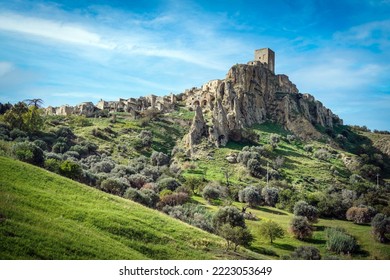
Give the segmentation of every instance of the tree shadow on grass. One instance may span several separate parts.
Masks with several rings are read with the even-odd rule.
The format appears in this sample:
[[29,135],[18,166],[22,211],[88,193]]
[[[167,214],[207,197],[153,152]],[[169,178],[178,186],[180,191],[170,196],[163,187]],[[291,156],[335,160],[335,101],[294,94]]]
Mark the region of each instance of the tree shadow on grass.
[[319,239],[315,239],[311,238],[310,239],[306,239],[302,240],[302,241],[313,244],[321,245],[326,244],[326,240]]
[[283,244],[273,243],[273,246],[277,248],[289,251],[293,251],[297,248],[296,247],[289,244],[281,243]]
[[277,215],[287,215],[287,214],[277,210],[270,209],[263,207],[256,207],[255,209],[265,212]]
[[279,256],[275,251],[261,247],[257,248],[258,247],[249,247],[250,250],[256,253],[270,256],[274,256],[279,257]]

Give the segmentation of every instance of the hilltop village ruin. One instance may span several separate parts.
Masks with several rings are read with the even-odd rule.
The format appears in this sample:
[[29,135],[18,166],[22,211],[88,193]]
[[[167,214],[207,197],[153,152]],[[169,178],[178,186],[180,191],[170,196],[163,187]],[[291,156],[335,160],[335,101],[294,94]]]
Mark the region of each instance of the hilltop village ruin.
[[96,112],[104,111],[110,114],[121,112],[127,113],[135,119],[139,118],[144,113],[150,109],[161,113],[169,113],[179,106],[184,106],[196,112],[186,142],[188,146],[192,147],[206,138],[217,146],[224,146],[231,139],[237,141],[245,137],[245,128],[262,123],[268,120],[279,124],[299,137],[304,138],[321,138],[321,133],[316,129],[317,125],[331,128],[335,125],[342,124],[342,120],[330,110],[325,107],[310,94],[301,94],[295,85],[289,80],[288,76],[281,74],[275,74],[275,54],[269,47],[254,51],[254,60],[244,64],[237,64],[231,67],[224,79],[212,80],[206,83],[199,88],[194,87],[176,95],[172,94],[162,97],[153,95],[137,98],[121,99],[117,101],[107,101],[101,100],[95,105],[91,102],[85,102],[74,107],[65,105],[60,107],[46,107],[46,115],[83,115],[89,117],[96,116]]
[[[96,105],[91,102],[84,102],[75,106],[65,105],[54,107],[50,106],[45,109],[46,115],[59,115],[63,116],[76,115],[82,115],[88,117],[94,116],[97,111],[105,111],[111,114],[117,112],[125,112],[136,118],[144,111],[152,109],[164,113],[174,110],[176,104],[180,103],[191,109],[195,109],[198,106],[212,110],[216,95],[217,89],[224,80],[212,80],[203,85],[199,88],[195,87],[185,90],[185,92],[176,95],[172,93],[167,96],[163,96],[149,95],[144,97],[123,99],[122,98],[117,101],[106,101],[101,99]],[[264,48],[255,51],[255,60],[248,62],[248,65],[260,65],[268,69],[274,74],[275,57],[275,53],[268,48]]]

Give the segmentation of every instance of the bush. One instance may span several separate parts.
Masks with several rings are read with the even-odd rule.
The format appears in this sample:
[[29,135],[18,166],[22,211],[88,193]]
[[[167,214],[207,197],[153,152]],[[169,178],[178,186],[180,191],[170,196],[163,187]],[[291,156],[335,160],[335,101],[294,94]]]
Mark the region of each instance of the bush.
[[68,151],[64,153],[64,159],[72,158],[77,159],[81,158],[80,157],[80,154],[78,152],[74,151]]
[[161,209],[166,206],[172,206],[181,205],[185,203],[189,200],[189,197],[187,193],[183,193],[181,192],[179,193],[175,193],[164,195],[164,196],[160,198],[160,202],[158,203],[157,207]]
[[269,139],[269,143],[274,147],[276,147],[280,141],[280,136],[277,134],[271,134]]
[[275,239],[278,238],[282,238],[284,235],[284,231],[282,227],[275,222],[271,220],[268,220],[259,225],[259,233],[262,237],[271,239],[270,240],[271,245]]
[[169,164],[170,159],[169,158],[167,155],[161,152],[158,152],[154,151],[151,156],[150,159],[150,163],[154,166],[161,166]]
[[318,248],[311,246],[298,246],[291,255],[292,259],[299,260],[320,260],[321,258],[320,252]]
[[130,187],[131,188],[127,188],[123,196],[124,197],[151,208],[155,208],[159,200],[159,197],[153,190],[147,189],[138,190]]
[[153,140],[153,136],[151,131],[146,130],[142,130],[138,136],[138,138],[140,141],[141,147],[151,147]]
[[303,216],[294,216],[290,224],[290,230],[293,235],[297,238],[301,240],[304,239],[309,238],[312,236],[313,230],[307,218]]
[[59,174],[60,167],[61,161],[57,159],[52,158],[48,158],[44,163],[44,168],[52,172]]
[[315,157],[321,160],[329,160],[331,158],[331,154],[325,149],[322,148],[318,150],[314,153],[314,157]]
[[25,142],[21,142],[14,144],[12,148],[12,152],[18,160],[19,160],[32,164],[38,165],[42,165],[44,161],[44,155],[43,151],[39,147],[32,143],[27,141]]
[[141,174],[133,174],[128,177],[128,180],[131,186],[132,187],[138,189],[142,188],[145,184],[150,182],[150,179],[147,177]]
[[315,223],[316,221],[317,223],[318,215],[318,211],[316,207],[310,205],[306,202],[301,200],[294,204],[294,215],[297,216],[303,216],[307,218],[309,222]]
[[190,203],[185,204],[172,207],[170,206],[165,206],[162,210],[169,215],[173,217],[181,220],[187,223],[207,231],[210,232],[215,232],[212,223],[212,214],[203,206]]
[[274,207],[278,201],[278,197],[279,191],[277,188],[271,187],[264,187],[262,191],[262,195],[266,204],[272,207]]
[[64,176],[73,179],[78,179],[82,175],[82,171],[81,167],[78,163],[68,160],[64,160],[66,161],[61,162],[60,166],[59,173]]
[[57,153],[62,153],[60,154],[67,152],[69,148],[67,144],[63,142],[58,142],[52,146],[52,152]]
[[231,227],[235,227],[238,226],[244,228],[246,227],[245,222],[244,216],[243,215],[236,207],[230,206],[227,206],[220,208],[214,216],[213,219],[213,223],[215,228],[217,229],[223,225],[224,224],[228,223]]
[[257,178],[261,178],[262,176],[266,174],[266,170],[261,167],[261,163],[258,160],[254,159],[250,159],[247,163],[247,168],[252,176]]
[[373,209],[370,207],[352,207],[347,210],[346,215],[347,220],[352,221],[357,224],[363,224],[370,223],[375,213],[374,214],[374,209]]
[[388,237],[386,235],[390,234],[390,218],[385,215],[381,213],[377,213],[371,222],[372,228],[372,233],[375,239],[380,242],[384,243],[388,241]]
[[104,192],[110,193],[116,195],[122,195],[128,186],[121,181],[115,178],[108,178],[104,180],[103,180],[100,186],[101,190],[106,191]]
[[209,202],[213,200],[219,199],[220,195],[220,191],[216,188],[208,185],[203,189],[202,196],[205,199]]
[[32,142],[34,143],[34,144],[44,151],[48,150],[48,147],[45,141],[38,139]]
[[252,186],[249,186],[243,189],[244,190],[239,191],[238,198],[239,196],[239,201],[242,202],[249,203],[247,204],[251,207],[254,207],[261,204],[261,196],[256,188]]
[[357,248],[357,244],[355,239],[351,236],[347,234],[346,234],[344,230],[339,228],[327,228],[326,231],[327,241],[326,243],[327,249],[333,252],[338,253],[350,254],[354,252]]
[[102,160],[93,164],[92,166],[92,170],[96,173],[104,172],[105,173],[109,173],[113,170],[115,166],[115,162],[109,159],[106,158]]
[[70,147],[69,151],[73,151],[78,153],[81,156],[87,156],[89,153],[88,147],[80,145],[76,144],[78,145],[73,145],[75,146]]
[[11,130],[9,134],[10,134],[10,137],[14,140],[18,138],[27,138],[28,136],[28,134],[24,131],[21,130],[17,128],[15,128]]
[[166,178],[161,179],[158,183],[157,183],[160,190],[167,189],[173,191],[175,191],[177,187],[178,187],[182,184],[175,179],[170,177]]

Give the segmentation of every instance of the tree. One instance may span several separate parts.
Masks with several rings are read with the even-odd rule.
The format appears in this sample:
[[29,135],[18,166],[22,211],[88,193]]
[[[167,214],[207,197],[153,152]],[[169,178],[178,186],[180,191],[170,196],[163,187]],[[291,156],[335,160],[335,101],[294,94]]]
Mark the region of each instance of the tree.
[[234,244],[234,252],[236,252],[238,246],[246,246],[250,244],[253,239],[253,237],[249,231],[245,228],[239,227],[240,226],[233,227],[229,224],[224,224],[219,228],[218,232],[221,237],[225,238],[227,242],[227,246],[226,250],[229,250],[232,243]]
[[252,186],[248,186],[242,190],[240,190],[238,195],[239,197],[239,201],[242,202],[247,202],[250,207],[254,207],[260,204],[261,202],[261,196],[259,192],[256,188]]
[[60,165],[59,170],[60,174],[64,176],[72,179],[76,179],[80,178],[81,174],[82,174],[82,170],[79,164],[75,162],[68,160],[64,160]]
[[207,200],[209,202],[213,200],[218,199],[220,196],[220,191],[216,188],[212,186],[206,186],[203,190],[202,194],[203,198]]
[[279,191],[277,188],[271,187],[265,187],[264,189],[263,187],[262,193],[265,203],[270,206],[274,207],[278,201],[279,195]]
[[190,176],[186,178],[186,180],[185,185],[189,187],[194,194],[196,194],[196,190],[201,186],[204,184],[202,178],[199,178],[194,176]]
[[238,226],[244,228],[246,227],[245,222],[244,216],[243,215],[236,207],[232,206],[226,206],[219,209],[213,218],[213,222],[216,229],[227,223],[232,227],[234,227]]
[[313,223],[317,222],[318,216],[318,211],[316,207],[310,205],[306,202],[302,200],[297,202],[296,202],[294,206],[294,215],[297,216],[303,216],[307,218],[309,222]]
[[38,165],[42,165],[44,162],[44,155],[42,149],[41,149],[33,143],[25,141],[26,142],[20,142],[13,145],[12,150],[13,153],[17,159],[31,164]]
[[320,252],[318,248],[311,246],[298,246],[291,255],[292,258],[298,260],[320,260],[321,258]]
[[390,218],[385,215],[381,213],[377,213],[371,222],[372,228],[372,233],[377,241],[384,243],[388,241],[388,237],[386,235],[390,234]]
[[307,218],[303,216],[294,216],[290,224],[290,230],[296,238],[301,239],[303,239],[311,237],[312,235],[313,230]]
[[34,99],[27,99],[23,101],[26,102],[27,102],[28,106],[32,106],[31,105],[35,107],[36,108],[40,108],[43,104],[44,103],[42,99],[38,98]]
[[363,224],[370,223],[374,215],[374,209],[373,209],[370,207],[352,207],[347,210],[346,215],[347,220],[352,221],[357,224]]
[[278,238],[282,238],[284,235],[284,231],[282,227],[278,224],[275,222],[271,220],[268,220],[266,221],[260,225],[259,230],[259,234],[264,237],[267,238],[269,238],[271,243],[272,244],[275,239]]

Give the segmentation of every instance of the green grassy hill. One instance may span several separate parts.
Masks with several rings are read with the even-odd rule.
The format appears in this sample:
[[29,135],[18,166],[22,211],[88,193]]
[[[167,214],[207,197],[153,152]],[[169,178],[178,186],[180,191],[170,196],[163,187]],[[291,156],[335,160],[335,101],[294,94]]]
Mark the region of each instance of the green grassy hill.
[[223,252],[224,241],[218,237],[210,234],[171,218],[157,211],[149,209],[131,201],[111,195],[102,192],[46,171],[37,167],[0,156],[0,259],[219,259],[242,258],[262,258],[263,256],[244,250],[237,254]]

